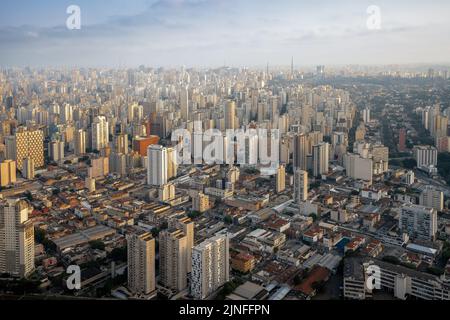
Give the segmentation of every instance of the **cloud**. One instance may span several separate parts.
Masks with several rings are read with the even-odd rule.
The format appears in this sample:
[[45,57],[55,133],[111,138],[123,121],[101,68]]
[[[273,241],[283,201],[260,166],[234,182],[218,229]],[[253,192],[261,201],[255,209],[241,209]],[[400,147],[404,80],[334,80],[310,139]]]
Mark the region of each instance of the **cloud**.
[[[382,1],[382,29],[378,31],[367,30],[366,23],[367,15],[365,6],[351,1],[334,2],[321,0],[319,9],[309,2],[284,0],[277,1],[259,0],[160,0],[151,2],[144,11],[131,15],[112,15],[102,23],[82,24],[82,30],[68,30],[62,25],[50,27],[28,26],[0,28],[0,63],[7,65],[81,65],[117,65],[118,61],[124,64],[135,65],[143,64],[150,65],[221,65],[225,59],[236,64],[265,64],[266,60],[273,64],[287,64],[291,55],[297,56],[304,64],[317,64],[318,60],[337,64],[354,63],[386,63],[424,61],[431,59],[443,61],[450,46],[442,40],[450,36],[450,22],[444,19],[440,5],[428,5],[423,11],[421,6],[411,5],[407,7],[388,5]],[[90,12],[83,7],[82,12]],[[382,49],[386,54],[380,55]]]

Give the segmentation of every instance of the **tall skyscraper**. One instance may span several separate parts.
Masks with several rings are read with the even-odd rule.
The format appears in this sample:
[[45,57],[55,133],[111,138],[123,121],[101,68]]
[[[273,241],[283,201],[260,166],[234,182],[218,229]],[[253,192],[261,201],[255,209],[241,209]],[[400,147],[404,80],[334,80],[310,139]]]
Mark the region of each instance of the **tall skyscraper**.
[[109,157],[109,171],[123,176],[127,174],[127,162],[126,155],[122,153],[112,153]]
[[210,295],[229,280],[229,240],[227,235],[219,235],[206,240],[194,248],[192,254],[191,292],[192,296],[197,299],[204,299]]
[[64,157],[64,149],[65,143],[61,141],[57,140],[58,141],[52,141],[48,144],[48,148],[49,158],[53,161],[57,162],[63,159]]
[[235,124],[236,116],[236,103],[233,101],[227,101],[225,105],[225,129],[236,129],[236,122]]
[[22,176],[26,179],[30,179],[28,180],[34,179],[35,175],[35,166],[33,158],[29,157],[28,157],[23,160]]
[[190,114],[189,105],[189,96],[188,89],[186,88],[182,88],[180,92],[180,102],[181,116],[184,121],[188,121],[189,119]]
[[88,169],[88,176],[91,178],[95,178],[102,177],[108,174],[109,172],[109,157],[97,157],[99,158],[95,158],[91,159],[91,165]]
[[407,172],[405,176],[405,181],[407,185],[413,185],[415,182],[415,175],[414,171],[411,170]]
[[155,240],[150,233],[143,233],[139,234],[127,235],[128,251],[128,287],[133,294],[149,294],[154,291],[156,287],[155,280]]
[[442,211],[444,208],[444,193],[431,187],[428,187],[424,189],[420,195],[419,200],[419,204],[425,207],[429,208],[433,208],[437,210],[438,211]]
[[192,269],[192,250],[194,246],[194,223],[189,217],[183,216],[179,217],[170,219],[168,224],[170,228],[175,228],[179,229],[183,231],[187,238],[187,254],[186,258],[187,272],[190,273]]
[[86,132],[82,129],[80,129],[75,131],[74,146],[74,151],[75,155],[80,156],[85,154],[86,152]]
[[65,123],[64,124],[71,122],[73,119],[73,108],[70,104],[66,104],[61,108],[60,113],[60,117],[61,123]]
[[126,134],[117,134],[119,135],[115,136],[115,145],[116,151],[117,153],[126,154],[124,155],[128,154],[128,135]]
[[12,160],[16,160],[18,170],[22,170],[23,166],[23,162],[25,158],[29,157],[33,160],[35,168],[44,167],[44,135],[42,130],[28,130],[24,128],[19,128],[15,135],[5,140],[7,153],[7,158]]
[[421,168],[422,167],[437,166],[437,160],[438,152],[436,148],[432,146],[415,146],[413,150],[413,154],[415,159],[417,162],[417,167]]
[[173,148],[167,148],[167,178],[169,179],[173,178],[177,176],[178,166],[176,156],[176,150]]
[[159,187],[158,192],[158,197],[159,201],[164,202],[171,200],[175,198],[176,190],[175,185],[169,183]]
[[300,204],[308,199],[308,173],[305,171],[298,169],[296,169],[294,175],[294,199],[297,204]]
[[401,152],[405,152],[406,150],[406,129],[404,128],[400,128],[399,132],[399,136],[398,151]]
[[366,123],[370,123],[371,121],[371,110],[369,108],[365,108],[362,113],[363,113],[363,121]]
[[371,154],[372,152],[373,168],[374,174],[382,174],[388,171],[389,159],[389,148],[382,145],[376,145],[372,147],[372,149]]
[[101,151],[100,150],[108,146],[109,142],[109,130],[108,121],[107,121],[105,116],[97,116],[92,124],[92,149]]
[[324,174],[328,173],[329,167],[329,143],[327,143],[323,142],[313,146],[313,174],[315,177],[319,177],[323,174]]
[[285,177],[286,175],[285,170],[285,166],[283,165],[279,165],[277,170],[276,179],[276,191],[277,193],[282,192],[285,190]]
[[147,179],[148,185],[159,186],[166,184],[168,180],[168,163],[167,148],[160,145],[152,145],[148,147],[148,156]]
[[298,134],[294,136],[294,144],[293,156],[294,168],[302,170],[307,170],[307,166],[308,146],[308,137],[304,134]]
[[34,229],[33,222],[28,219],[29,206],[26,201],[17,199],[8,199],[0,203],[0,273],[7,273],[14,276],[27,277],[34,271]]
[[437,213],[436,209],[421,206],[406,204],[402,207],[399,222],[399,229],[403,232],[407,233],[410,237],[422,240],[433,241],[435,240],[437,231]]
[[312,154],[312,147],[319,144],[323,142],[323,133],[320,131],[311,131],[313,132],[309,132],[307,136],[308,144],[308,153],[309,155]]
[[192,197],[192,209],[201,213],[202,213],[210,209],[210,200],[209,196],[201,192],[198,192],[197,194]]
[[3,187],[7,186],[16,182],[16,162],[12,160],[6,160],[1,163],[0,164],[0,186]]
[[159,261],[160,265],[159,269],[160,275],[160,282],[166,287],[178,291],[184,290],[187,286],[187,258],[188,250],[187,237],[182,230],[176,229],[168,229],[159,233]]
[[368,158],[363,157],[358,154],[347,153],[344,157],[344,168],[345,166],[347,176],[354,179],[362,180],[371,182],[373,178],[373,160]]
[[360,124],[357,128],[355,132],[355,141],[361,141],[365,140],[366,130],[365,126],[362,124]]
[[343,132],[333,132],[332,137],[332,146],[335,147],[338,145],[341,145],[348,146],[348,137],[347,133]]

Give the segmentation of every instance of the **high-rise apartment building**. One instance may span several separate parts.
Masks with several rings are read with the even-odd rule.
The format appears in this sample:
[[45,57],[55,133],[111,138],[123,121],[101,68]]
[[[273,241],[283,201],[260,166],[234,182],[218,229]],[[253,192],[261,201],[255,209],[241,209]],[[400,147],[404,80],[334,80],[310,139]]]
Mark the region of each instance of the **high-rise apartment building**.
[[415,146],[413,150],[413,154],[415,159],[417,162],[417,167],[421,168],[422,167],[437,166],[437,161],[438,151],[435,147],[431,146]]
[[91,159],[91,165],[88,169],[88,176],[91,178],[95,178],[102,177],[108,174],[109,172],[109,157],[98,157],[100,158]]
[[194,223],[189,217],[183,216],[169,219],[168,224],[169,228],[174,228],[179,229],[183,231],[187,238],[187,254],[186,258],[187,272],[190,273],[192,268],[192,250],[194,246]]
[[120,134],[115,137],[115,143],[116,153],[124,154],[124,155],[128,154],[128,135],[126,134]]
[[12,160],[6,160],[1,163],[0,164],[0,186],[3,187],[10,185],[16,182],[16,162]]
[[219,235],[206,240],[197,246],[195,246],[192,252],[191,294],[195,299],[204,299],[208,297],[229,280],[229,240],[227,235]]
[[306,170],[307,170],[307,166],[308,146],[308,137],[304,134],[298,134],[293,137],[294,141],[293,146],[293,167],[297,169]]
[[343,132],[333,132],[332,137],[332,146],[335,147],[338,145],[343,145],[348,146],[348,137],[347,133]]
[[14,276],[25,277],[29,276],[34,270],[34,229],[33,222],[28,218],[29,206],[26,201],[17,199],[8,199],[0,203],[0,273],[7,273]]
[[148,160],[147,173],[147,181],[148,185],[159,186],[166,184],[168,180],[168,163],[167,148],[160,145],[152,145],[148,147],[148,155],[147,162]]
[[80,129],[75,131],[74,144],[74,154],[78,156],[84,155],[86,152],[86,131],[82,129]]
[[176,189],[174,184],[169,183],[159,187],[158,192],[158,197],[159,201],[164,202],[171,200],[175,198],[176,190],[175,192]]
[[388,171],[389,159],[389,148],[382,145],[374,145],[371,150],[373,163],[373,173],[377,175],[382,174]]
[[184,290],[187,286],[187,259],[188,249],[187,236],[179,229],[168,229],[159,233],[159,266],[160,282],[166,287],[178,291],[178,292]]
[[92,149],[100,151],[102,149],[108,146],[109,142],[109,127],[108,122],[105,116],[97,116],[92,124]]
[[201,213],[202,213],[210,209],[210,201],[209,196],[201,192],[198,192],[192,199],[192,209]]
[[421,192],[419,199],[419,204],[422,206],[429,208],[433,208],[437,210],[438,211],[442,211],[444,208],[444,193],[431,187],[427,187],[426,189]]
[[366,131],[366,129],[364,125],[362,124],[360,124],[357,128],[355,132],[355,141],[361,141],[365,139]]
[[60,117],[61,123],[68,123],[72,121],[73,119],[73,107],[69,104],[65,104],[64,106],[60,108]]
[[369,108],[365,108],[362,113],[363,113],[363,121],[366,123],[370,123],[371,121],[371,110]]
[[19,128],[15,135],[5,140],[7,153],[7,159],[16,160],[18,170],[22,171],[23,167],[23,162],[25,158],[29,157],[33,160],[34,164],[34,168],[44,167],[44,134],[42,130],[28,130],[24,128]]
[[329,143],[323,142],[313,146],[313,154],[312,152],[313,158],[313,173],[314,177],[319,177],[323,174],[327,174],[329,170]]
[[188,121],[189,119],[190,114],[189,105],[189,93],[187,88],[182,88],[180,92],[180,104],[181,116],[184,121]]
[[34,161],[32,157],[26,157],[23,161],[22,175],[25,179],[29,179],[30,180],[35,178],[35,166]]
[[308,173],[309,172],[298,169],[296,169],[294,173],[294,197],[295,203],[300,204],[308,199]]
[[415,182],[415,175],[414,171],[411,170],[407,172],[405,176],[405,183],[408,185],[413,185]]
[[399,132],[399,136],[398,151],[401,152],[405,152],[406,150],[406,137],[407,133],[405,128],[400,128]]
[[174,148],[167,148],[167,178],[170,179],[176,177],[177,175],[178,168],[177,159],[176,149]]
[[399,229],[403,232],[407,233],[410,237],[419,239],[421,240],[434,241],[436,236],[437,230],[437,213],[436,209],[432,208],[427,208],[423,206],[414,205],[410,204],[406,204],[402,206],[399,222]]
[[285,190],[286,186],[286,177],[285,166],[283,165],[279,165],[277,169],[276,178],[276,191],[277,193],[282,192]]
[[149,294],[155,291],[156,286],[155,281],[155,240],[150,233],[143,233],[139,234],[127,235],[128,253],[128,289],[134,294]]
[[65,143],[62,141],[56,140],[58,141],[51,141],[48,145],[48,152],[50,160],[53,161],[57,162],[63,159],[64,157],[64,151]]
[[236,103],[233,101],[227,101],[225,105],[225,113],[224,111],[225,117],[225,129],[236,129],[236,122],[235,124],[236,116]]
[[347,176],[353,179],[362,180],[371,182],[373,178],[373,160],[368,158],[363,157],[358,154],[347,153],[344,157],[344,168],[345,166]]
[[127,158],[125,154],[121,153],[112,153],[109,157],[109,171],[123,176],[127,174]]

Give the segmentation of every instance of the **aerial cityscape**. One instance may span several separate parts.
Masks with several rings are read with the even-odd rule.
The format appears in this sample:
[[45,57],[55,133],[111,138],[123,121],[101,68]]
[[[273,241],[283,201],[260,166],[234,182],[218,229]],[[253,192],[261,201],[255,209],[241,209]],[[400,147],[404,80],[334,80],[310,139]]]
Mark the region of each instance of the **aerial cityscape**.
[[[333,36],[346,43],[350,35],[324,34],[335,26],[328,23],[314,37],[305,55],[280,39],[281,27],[269,35],[277,40],[261,47],[258,41],[270,41],[266,36],[247,36],[254,15],[268,20],[275,2],[262,1],[251,17],[239,12],[220,46],[200,39],[209,35],[209,23],[220,33],[225,25],[218,10],[244,9],[242,2],[233,1],[150,1],[150,9],[140,13],[146,2],[137,1],[127,9],[113,1],[104,18],[91,18],[101,7],[80,0],[78,5],[63,2],[52,12],[52,1],[41,1],[49,15],[25,24],[32,6],[19,15],[17,8],[26,4],[2,3],[12,16],[1,13],[0,34],[0,300],[35,300],[244,301],[367,300],[450,300],[450,66],[448,45],[416,26],[405,27],[390,18],[387,2],[358,6],[363,31],[355,37],[378,37],[375,43],[404,41],[398,48],[363,56],[364,44],[343,53]],[[438,26],[450,5],[437,2],[424,11],[423,26],[430,18]],[[139,48],[130,27],[155,34],[155,42]],[[186,24],[194,9],[200,21],[212,9],[207,22]],[[253,305],[235,312],[254,314],[270,311]],[[436,34],[450,36],[448,20]],[[414,46],[426,37],[430,52]],[[111,21],[120,21],[120,28],[106,31]],[[412,1],[410,10],[420,10],[420,1]],[[234,51],[231,33],[237,37],[243,31]],[[56,27],[51,22],[59,10],[61,17]],[[198,43],[191,43],[194,31],[199,31]],[[149,21],[152,8],[160,19]],[[298,41],[310,42],[306,31]],[[323,13],[335,10],[331,1]],[[279,10],[273,9],[273,20],[279,19]],[[110,44],[116,33],[118,43]],[[290,24],[294,16],[286,12]],[[83,25],[85,15],[91,23]]]

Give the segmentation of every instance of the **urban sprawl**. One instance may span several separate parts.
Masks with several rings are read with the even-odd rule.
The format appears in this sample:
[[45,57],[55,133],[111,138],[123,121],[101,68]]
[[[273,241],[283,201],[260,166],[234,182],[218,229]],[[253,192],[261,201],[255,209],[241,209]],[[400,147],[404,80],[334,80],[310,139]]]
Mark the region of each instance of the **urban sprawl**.
[[77,299],[267,300],[402,299],[450,300],[450,79],[447,67],[402,66],[368,67],[364,66],[299,68],[291,67],[243,68],[196,68],[72,69],[11,68],[0,70],[0,296]]

